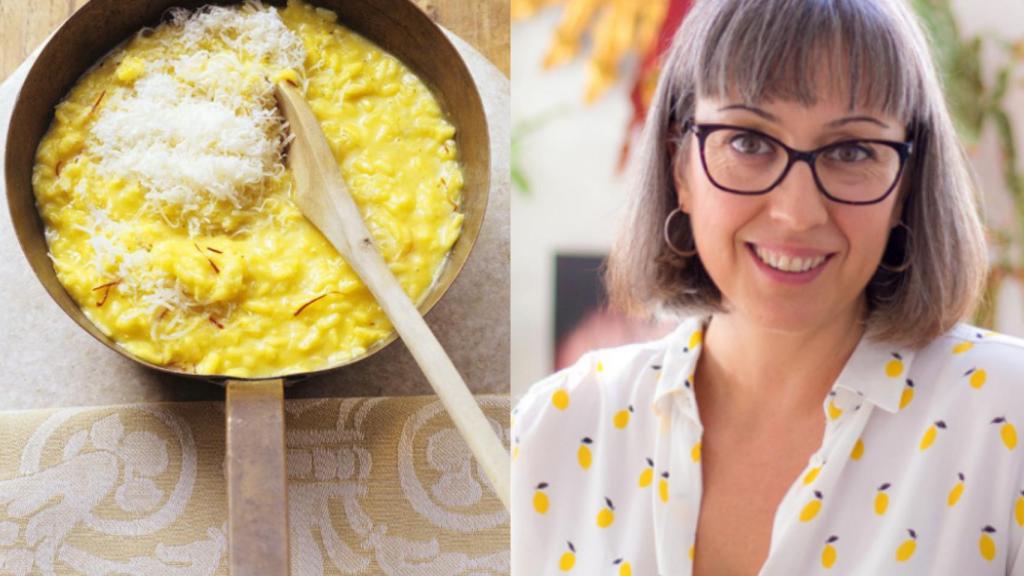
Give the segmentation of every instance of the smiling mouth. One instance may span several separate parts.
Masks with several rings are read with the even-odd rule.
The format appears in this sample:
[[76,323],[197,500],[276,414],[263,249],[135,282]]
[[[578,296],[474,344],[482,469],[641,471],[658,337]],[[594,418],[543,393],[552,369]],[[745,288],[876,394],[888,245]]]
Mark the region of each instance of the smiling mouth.
[[747,245],[756,258],[769,267],[780,272],[795,274],[806,273],[822,266],[835,254],[830,253],[824,255],[801,257],[795,257],[773,251],[748,243]]

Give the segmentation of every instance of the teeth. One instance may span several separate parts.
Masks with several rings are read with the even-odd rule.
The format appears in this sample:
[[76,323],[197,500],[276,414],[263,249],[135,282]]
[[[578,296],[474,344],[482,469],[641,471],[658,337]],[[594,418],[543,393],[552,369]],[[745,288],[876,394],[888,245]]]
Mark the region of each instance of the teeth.
[[771,267],[782,271],[794,273],[804,272],[818,266],[824,262],[826,258],[825,256],[819,256],[812,258],[800,258],[796,257],[792,258],[786,255],[773,252],[760,247],[755,246],[755,251],[758,257],[764,262]]

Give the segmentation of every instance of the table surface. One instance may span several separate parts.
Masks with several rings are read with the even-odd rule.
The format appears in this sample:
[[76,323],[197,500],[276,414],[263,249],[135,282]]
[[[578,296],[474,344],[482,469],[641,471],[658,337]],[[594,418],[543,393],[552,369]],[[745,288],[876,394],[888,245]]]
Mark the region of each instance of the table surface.
[[[437,22],[465,40],[505,74],[509,75],[510,56],[509,1],[503,0],[412,0]],[[8,77],[48,34],[88,0],[0,0],[0,81]]]

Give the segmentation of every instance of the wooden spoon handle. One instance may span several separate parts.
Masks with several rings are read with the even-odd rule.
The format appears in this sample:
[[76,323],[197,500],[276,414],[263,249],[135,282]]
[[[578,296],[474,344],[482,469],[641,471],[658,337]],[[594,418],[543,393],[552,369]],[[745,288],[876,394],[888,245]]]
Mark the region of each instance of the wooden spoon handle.
[[[352,224],[352,219],[335,215],[357,210],[347,191],[333,190],[327,196],[348,198],[348,202],[341,201],[332,209],[323,210],[313,221],[333,244],[348,243],[349,253],[345,255],[349,263],[371,292],[387,315],[438,396],[456,427],[483,469],[497,495],[507,509],[510,503],[510,464],[509,455],[450,359],[421,315],[376,249],[360,216],[357,224]],[[357,226],[362,228],[363,236],[357,239],[345,238],[346,229],[351,234]],[[339,178],[336,186],[343,185]]]
[[347,188],[336,160],[314,114],[298,90],[287,84],[277,84],[276,96],[296,138],[289,151],[289,161],[296,181],[295,200],[303,213],[339,251],[373,294],[419,365],[507,509],[509,505],[510,468],[509,455],[448,356],[377,250],[360,212]]
[[510,476],[509,455],[449,357],[378,252],[370,245],[355,246],[355,253],[348,261],[376,298],[434,389],[456,427],[483,469],[496,493],[508,510],[509,504]]
[[235,576],[262,575],[278,576],[289,574],[289,545],[283,399],[283,379],[257,381],[228,380],[226,384],[228,507],[229,511],[228,536],[230,574]]

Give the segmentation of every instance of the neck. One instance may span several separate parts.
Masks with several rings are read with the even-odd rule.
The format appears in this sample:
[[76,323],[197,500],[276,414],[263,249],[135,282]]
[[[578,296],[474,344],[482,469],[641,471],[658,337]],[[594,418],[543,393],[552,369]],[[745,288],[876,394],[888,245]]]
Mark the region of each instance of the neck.
[[825,397],[856,347],[864,331],[864,303],[858,302],[847,310],[819,326],[796,332],[774,330],[737,311],[713,315],[706,331],[703,350],[698,365],[697,377],[705,396],[719,406],[728,406],[738,414],[764,414],[766,406],[777,416],[781,414],[819,414],[808,410],[820,411]]

